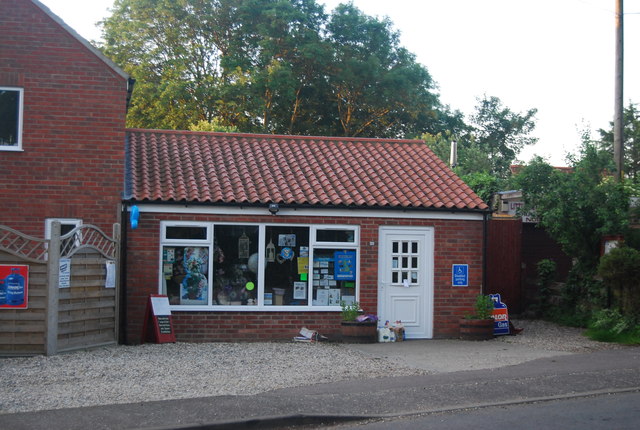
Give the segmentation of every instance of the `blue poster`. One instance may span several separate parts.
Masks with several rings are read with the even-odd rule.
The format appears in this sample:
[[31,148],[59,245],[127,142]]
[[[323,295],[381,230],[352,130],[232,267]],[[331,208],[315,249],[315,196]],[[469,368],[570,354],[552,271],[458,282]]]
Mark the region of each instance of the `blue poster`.
[[340,280],[351,281],[356,279],[356,251],[336,251],[334,255],[334,280]]

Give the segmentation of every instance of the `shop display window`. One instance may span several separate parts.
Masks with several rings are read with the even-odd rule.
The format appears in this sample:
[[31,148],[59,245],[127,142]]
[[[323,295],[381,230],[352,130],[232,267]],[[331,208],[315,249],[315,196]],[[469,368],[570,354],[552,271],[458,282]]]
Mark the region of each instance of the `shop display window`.
[[314,254],[312,267],[313,289],[313,306],[339,306],[343,301],[347,304],[353,304],[356,300],[356,288],[357,270],[356,266],[357,256],[356,250],[347,250],[325,249],[322,248],[318,249],[314,249]]
[[257,306],[257,295],[259,283],[258,278],[258,258],[259,230],[258,226],[244,225],[215,225],[214,230],[213,284],[213,304],[227,306],[242,305]]
[[161,267],[161,294],[166,294],[175,310],[272,309],[278,307],[286,307],[293,310],[339,309],[342,301],[349,303],[357,302],[358,278],[358,227],[335,227],[276,224],[267,225],[171,222],[162,222]]
[[287,306],[303,306],[308,304],[309,243],[309,227],[281,226],[266,226],[265,233],[269,248],[274,250],[265,261],[265,274],[264,305]]

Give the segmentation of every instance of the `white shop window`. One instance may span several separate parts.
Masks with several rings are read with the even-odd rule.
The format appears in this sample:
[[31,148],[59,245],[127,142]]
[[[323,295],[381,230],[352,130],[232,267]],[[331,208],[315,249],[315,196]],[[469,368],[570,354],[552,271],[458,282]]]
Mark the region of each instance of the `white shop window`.
[[160,293],[168,295],[173,310],[340,310],[340,301],[354,302],[358,297],[359,264],[358,227],[269,224],[192,223],[167,221],[161,223]]

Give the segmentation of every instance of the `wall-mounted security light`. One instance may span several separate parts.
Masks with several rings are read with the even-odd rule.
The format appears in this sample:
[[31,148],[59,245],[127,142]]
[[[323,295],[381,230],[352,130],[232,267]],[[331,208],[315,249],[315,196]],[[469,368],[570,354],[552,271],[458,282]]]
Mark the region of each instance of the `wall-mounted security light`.
[[273,215],[276,215],[279,211],[279,204],[275,203],[270,203],[268,208],[269,212]]

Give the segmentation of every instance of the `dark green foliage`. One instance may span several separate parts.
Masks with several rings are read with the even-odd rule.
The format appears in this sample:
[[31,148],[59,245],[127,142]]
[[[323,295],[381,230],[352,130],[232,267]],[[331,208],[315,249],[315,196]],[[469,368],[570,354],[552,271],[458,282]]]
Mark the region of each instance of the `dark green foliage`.
[[397,137],[414,136],[426,131],[435,133],[458,123],[459,118],[440,105],[433,80],[426,69],[415,61],[415,56],[400,46],[398,34],[389,21],[367,16],[351,4],[341,5],[330,15],[314,0],[115,0],[112,15],[103,21],[104,52],[137,80],[127,124],[134,127],[187,129],[203,121],[248,132],[312,135],[331,135],[377,137]]
[[544,315],[548,313],[550,306],[549,300],[551,293],[551,287],[556,277],[556,272],[557,266],[554,260],[544,259],[537,262],[537,269],[538,279],[537,281],[539,298],[536,306],[538,313]]
[[604,309],[595,313],[589,325],[586,335],[595,340],[606,342],[613,342],[630,345],[636,345],[640,344],[640,326],[638,318],[635,318],[623,315],[616,309]]
[[480,320],[492,318],[492,314],[494,306],[493,301],[489,295],[479,294],[476,298],[474,309],[474,313],[465,316],[466,319],[478,319]]
[[516,178],[517,187],[522,189],[525,202],[525,210],[536,215],[549,234],[562,246],[566,254],[578,259],[581,265],[589,270],[595,270],[599,259],[601,239],[603,235],[623,234],[628,230],[630,190],[606,175],[611,171],[612,161],[605,152],[597,150],[594,145],[586,144],[579,160],[574,162],[573,171],[568,173],[555,170],[541,159],[534,159]]
[[471,116],[472,122],[472,133],[478,145],[488,157],[491,163],[491,170],[487,172],[505,179],[509,174],[509,167],[515,159],[524,146],[534,144],[538,139],[528,135],[536,128],[534,119],[537,109],[531,109],[523,113],[512,112],[509,108],[503,106],[499,98],[495,97],[485,97],[479,99],[475,114]]
[[615,248],[601,258],[598,269],[598,273],[602,278],[607,291],[609,306],[620,311],[623,316],[637,318],[640,314],[640,252],[630,247],[623,246],[619,248]]
[[488,203],[491,201],[491,196],[500,190],[501,181],[496,177],[485,172],[474,172],[462,176],[461,179],[484,201]]
[[[623,116],[624,126],[624,174],[636,184],[640,179],[640,112],[635,104],[631,103],[624,110]],[[613,157],[613,122],[610,122],[612,129],[608,130],[599,129],[601,137],[601,145]]]

